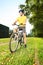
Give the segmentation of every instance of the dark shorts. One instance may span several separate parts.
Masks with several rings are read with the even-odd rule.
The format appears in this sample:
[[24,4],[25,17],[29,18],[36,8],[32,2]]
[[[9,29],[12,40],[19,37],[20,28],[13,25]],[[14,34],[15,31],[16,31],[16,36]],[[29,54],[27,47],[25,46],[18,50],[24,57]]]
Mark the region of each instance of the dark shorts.
[[26,33],[26,28],[24,27],[19,27],[19,30],[23,30],[23,33]]

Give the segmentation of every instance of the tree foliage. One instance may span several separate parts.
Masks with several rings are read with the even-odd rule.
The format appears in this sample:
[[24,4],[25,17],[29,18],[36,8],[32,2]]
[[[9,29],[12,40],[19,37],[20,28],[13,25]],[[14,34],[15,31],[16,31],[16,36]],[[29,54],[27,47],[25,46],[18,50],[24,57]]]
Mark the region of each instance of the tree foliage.
[[29,19],[29,22],[34,26],[34,30],[33,31],[36,35],[37,36],[43,36],[43,0],[26,0],[25,3],[25,5],[20,5],[20,8],[23,9],[24,9],[26,15]]

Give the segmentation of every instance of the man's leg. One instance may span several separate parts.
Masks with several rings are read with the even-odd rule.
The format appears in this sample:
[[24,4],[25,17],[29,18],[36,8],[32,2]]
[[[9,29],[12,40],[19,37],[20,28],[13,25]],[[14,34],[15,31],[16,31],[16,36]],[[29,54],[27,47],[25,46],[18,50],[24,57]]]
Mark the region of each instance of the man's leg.
[[16,33],[17,29],[13,29],[13,32]]
[[15,25],[13,29],[13,32],[16,33],[18,29],[18,26]]
[[[18,31],[17,27],[16,29],[13,29],[14,34],[15,33],[19,32]],[[17,40],[18,36],[19,35],[15,34],[15,40]]]
[[24,45],[26,48],[26,33],[23,33],[24,41]]

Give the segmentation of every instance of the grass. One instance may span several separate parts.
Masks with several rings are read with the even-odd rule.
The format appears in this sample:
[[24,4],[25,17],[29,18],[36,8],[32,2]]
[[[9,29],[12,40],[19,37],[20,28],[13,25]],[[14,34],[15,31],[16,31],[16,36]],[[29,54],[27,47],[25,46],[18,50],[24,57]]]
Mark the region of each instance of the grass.
[[40,65],[43,65],[43,39],[41,38],[40,40],[40,37],[37,43],[39,44],[37,44],[38,48],[38,55],[40,63]]
[[[12,54],[10,53],[8,44],[0,46],[0,65],[33,65],[34,63],[35,52],[34,54],[35,46],[35,42],[38,50],[38,56],[40,64],[41,65],[43,65],[43,39],[41,38],[35,38],[31,37],[33,38],[27,38],[27,48],[22,47],[24,46],[20,47],[20,49],[19,49],[14,53]],[[9,39],[5,38],[7,39],[0,39],[0,41],[4,43],[5,41],[5,43],[9,42]]]
[[0,41],[0,43],[5,43],[9,42],[9,38],[1,38]]

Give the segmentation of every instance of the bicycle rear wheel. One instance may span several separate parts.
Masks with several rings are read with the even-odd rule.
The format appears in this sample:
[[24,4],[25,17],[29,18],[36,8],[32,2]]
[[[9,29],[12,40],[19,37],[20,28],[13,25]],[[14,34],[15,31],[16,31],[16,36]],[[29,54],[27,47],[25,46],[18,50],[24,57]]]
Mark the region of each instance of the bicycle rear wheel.
[[11,37],[10,38],[9,46],[10,52],[15,52],[17,50],[18,46],[18,38],[16,33],[12,33]]

